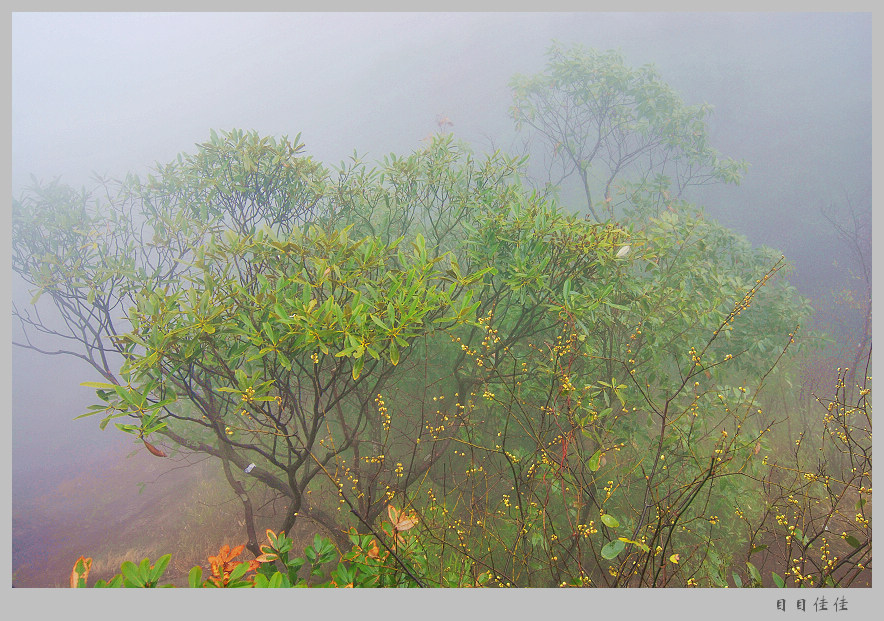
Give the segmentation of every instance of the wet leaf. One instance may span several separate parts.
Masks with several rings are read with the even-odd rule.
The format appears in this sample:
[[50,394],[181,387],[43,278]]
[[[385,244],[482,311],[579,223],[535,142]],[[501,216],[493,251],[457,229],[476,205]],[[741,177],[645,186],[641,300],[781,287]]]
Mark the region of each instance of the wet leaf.
[[202,586],[202,569],[200,566],[196,566],[191,569],[188,578],[188,583],[191,588],[198,588]]
[[593,454],[588,463],[588,466],[591,471],[594,472],[598,470],[600,466],[601,450],[599,449]]
[[166,554],[158,559],[156,563],[150,571],[150,581],[155,584],[160,578],[165,571],[171,559],[171,554]]
[[136,565],[130,561],[124,561],[121,566],[121,571],[127,583],[128,583],[136,587],[144,587],[145,583]]
[[852,535],[848,535],[845,539],[846,542],[855,548],[859,548],[862,545],[859,540],[858,540]]
[[747,561],[746,564],[753,582],[755,584],[758,586],[761,586],[762,582],[761,576],[758,570],[752,563]]
[[154,455],[158,457],[167,457],[166,453],[156,447],[150,443],[143,439],[142,440],[145,446],[148,450],[150,452]]
[[623,542],[635,545],[641,549],[645,552],[650,552],[650,548],[645,544],[639,541],[632,540],[625,537],[619,537],[618,539]]
[[766,545],[761,545],[759,546],[753,546],[750,551],[749,553],[750,557],[753,554],[767,549],[769,547]]
[[604,514],[601,516],[601,520],[607,527],[615,528],[619,527],[619,521],[610,514]]
[[81,556],[76,562],[71,573],[70,580],[70,584],[71,588],[81,588],[85,587],[92,564],[93,560],[94,559]]
[[619,555],[625,548],[625,543],[619,540],[615,540],[608,543],[602,548],[601,553],[602,557],[608,560],[612,559]]
[[354,362],[352,370],[352,377],[354,381],[358,379],[360,375],[364,365],[364,357],[360,357]]

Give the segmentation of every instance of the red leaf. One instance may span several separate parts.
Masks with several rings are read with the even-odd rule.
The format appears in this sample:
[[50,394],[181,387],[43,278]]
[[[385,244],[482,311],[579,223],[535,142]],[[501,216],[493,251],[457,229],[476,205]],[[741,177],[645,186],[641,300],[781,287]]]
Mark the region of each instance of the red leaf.
[[154,455],[158,457],[168,457],[164,452],[142,438],[142,440],[147,449]]

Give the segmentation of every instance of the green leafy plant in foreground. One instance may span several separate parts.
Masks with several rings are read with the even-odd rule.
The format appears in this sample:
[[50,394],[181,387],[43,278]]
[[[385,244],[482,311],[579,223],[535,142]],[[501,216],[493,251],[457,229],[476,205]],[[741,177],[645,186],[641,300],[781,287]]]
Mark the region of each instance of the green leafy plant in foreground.
[[[305,548],[302,556],[292,555],[294,541],[282,533],[274,533],[271,529],[266,530],[267,543],[261,546],[261,555],[250,561],[236,561],[246,546],[240,545],[232,549],[226,545],[222,546],[217,555],[209,557],[209,575],[204,578],[203,567],[195,566],[189,571],[188,584],[190,588],[244,588],[337,587],[343,588],[398,587],[419,586],[419,582],[401,568],[402,556],[392,557],[391,552],[398,549],[399,555],[406,556],[408,549],[402,528],[402,519],[386,529],[390,543],[381,543],[386,549],[382,552],[375,535],[360,535],[354,530],[349,533],[350,550],[342,554],[330,540],[317,534],[312,544]],[[137,565],[129,561],[122,563],[121,573],[108,580],[97,580],[93,588],[144,588],[169,587],[174,585],[160,583],[171,559],[171,554],[166,554],[152,565],[147,557]],[[72,589],[86,587],[93,559],[81,556],[75,563],[70,580]]]

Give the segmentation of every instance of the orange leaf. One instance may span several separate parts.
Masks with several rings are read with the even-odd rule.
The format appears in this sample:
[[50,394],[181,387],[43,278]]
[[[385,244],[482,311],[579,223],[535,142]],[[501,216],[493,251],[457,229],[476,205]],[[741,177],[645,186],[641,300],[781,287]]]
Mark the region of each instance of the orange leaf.
[[417,520],[416,516],[407,516],[405,512],[399,513],[392,505],[388,505],[388,514],[395,530],[400,532],[411,529],[416,524]]
[[375,558],[375,559],[379,558],[380,551],[377,543],[373,538],[371,541],[371,546],[366,553],[367,558]]
[[408,519],[402,519],[394,526],[397,531],[402,532],[411,529],[416,524],[417,518],[413,517]]
[[168,457],[164,452],[142,438],[142,440],[146,448],[154,455],[158,457]]
[[209,557],[209,562],[211,567],[211,571],[213,576],[220,577],[223,572],[223,564],[218,557]]

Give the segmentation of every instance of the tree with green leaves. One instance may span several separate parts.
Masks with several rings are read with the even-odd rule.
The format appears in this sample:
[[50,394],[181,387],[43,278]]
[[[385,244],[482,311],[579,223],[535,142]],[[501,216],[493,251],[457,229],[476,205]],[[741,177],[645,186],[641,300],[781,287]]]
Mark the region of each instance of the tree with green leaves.
[[[496,153],[480,157],[445,134],[406,156],[391,155],[371,167],[356,155],[332,171],[305,155],[302,144],[235,130],[219,134],[145,178],[102,183],[100,195],[38,183],[13,203],[13,269],[33,290],[35,306],[13,308],[25,335],[22,346],[83,357],[97,370],[95,414],[158,453],[214,455],[243,504],[251,552],[260,556],[253,495],[269,489],[287,504],[275,530],[288,534],[299,518],[312,517],[346,548],[354,528],[375,541],[358,539],[360,559],[378,542],[412,583],[451,586],[488,583],[521,586],[717,584],[743,539],[717,534],[762,513],[751,501],[762,478],[759,454],[777,420],[764,412],[764,387],[779,381],[777,368],[803,344],[794,337],[810,309],[783,277],[784,258],[724,229],[678,196],[684,186],[713,179],[734,181],[742,165],[722,162],[705,143],[704,109],[686,108],[651,69],[627,70],[617,55],[554,48],[547,75],[517,81],[517,117],[541,131],[583,180],[590,214],[597,216],[590,175],[603,170],[604,197],[612,199],[616,180],[622,219],[586,220],[522,185],[527,160]],[[70,344],[49,349],[40,332]],[[60,323],[36,311],[49,302]]]
[[[542,274],[507,273],[504,291],[480,300],[497,258],[454,240],[489,231],[484,221],[534,201],[504,179],[516,171],[516,164],[497,155],[479,166],[445,138],[407,159],[392,158],[380,173],[355,162],[335,184],[325,170],[298,156],[300,146],[234,131],[200,146],[198,154],[180,158],[143,182],[133,177],[114,188],[108,183],[105,204],[55,184],[36,187],[14,206],[14,268],[35,290],[34,303],[45,294],[63,318],[63,329],[49,329],[27,309],[15,309],[27,336],[33,327],[80,344],[81,351],[58,349],[90,360],[103,381],[89,382],[102,402],[90,409],[147,444],[153,434],[172,440],[178,447],[219,456],[252,524],[252,505],[230,466],[244,469],[254,463],[249,475],[290,498],[282,530],[291,529],[312,481],[342,454],[352,455],[354,473],[368,469],[362,458],[386,454],[392,427],[376,418],[378,393],[401,369],[416,366],[410,360],[413,350],[434,361],[425,344],[473,320],[474,327],[463,343],[478,339],[474,315],[518,294],[522,335],[549,329],[532,323],[548,295],[532,288]],[[379,514],[397,477],[382,469],[364,476],[357,515],[368,522]],[[465,352],[444,358],[449,368],[433,369],[467,392],[479,380],[461,371]],[[553,287],[589,264],[576,245],[559,259]],[[429,469],[445,452],[426,443],[427,451],[412,448],[408,481]],[[518,224],[519,236],[530,237],[537,206],[531,206]],[[419,439],[426,420],[406,420],[400,433]],[[527,255],[519,265],[534,263]]]
[[688,106],[651,65],[634,69],[626,65],[621,54],[614,51],[603,52],[577,45],[569,47],[554,43],[547,52],[547,64],[543,72],[530,76],[516,76],[511,83],[514,95],[511,113],[519,128],[530,129],[533,136],[541,141],[548,157],[550,181],[555,187],[576,174],[586,199],[587,210],[596,221],[614,215],[618,181],[651,181],[665,178],[667,194],[679,199],[686,187],[718,181],[737,183],[746,167],[744,162],[721,158],[709,144],[706,120],[712,109],[709,105]]

